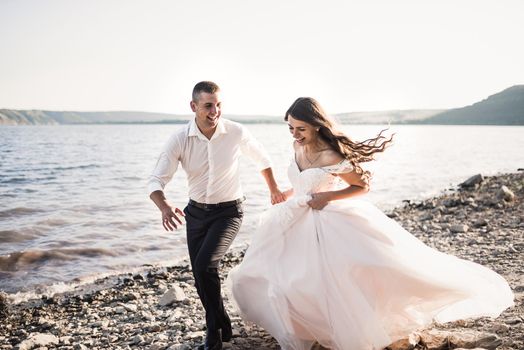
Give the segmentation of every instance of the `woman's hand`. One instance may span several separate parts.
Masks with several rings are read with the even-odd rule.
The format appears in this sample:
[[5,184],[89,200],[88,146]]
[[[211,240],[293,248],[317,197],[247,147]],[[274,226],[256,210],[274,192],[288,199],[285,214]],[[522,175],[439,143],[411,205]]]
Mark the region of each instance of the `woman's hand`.
[[315,193],[311,195],[312,199],[306,203],[311,207],[311,208],[317,210],[321,210],[328,204],[330,200],[329,195],[327,192],[318,192],[320,193]]

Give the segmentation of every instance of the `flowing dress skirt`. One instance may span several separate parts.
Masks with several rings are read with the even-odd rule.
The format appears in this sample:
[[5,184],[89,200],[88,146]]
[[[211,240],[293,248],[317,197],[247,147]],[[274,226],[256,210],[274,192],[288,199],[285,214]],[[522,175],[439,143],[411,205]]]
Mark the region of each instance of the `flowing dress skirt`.
[[306,350],[316,341],[327,348],[357,350],[380,349],[435,320],[441,322],[480,316],[497,316],[505,309],[513,304],[513,294],[504,278],[488,268],[438,251],[427,246],[371,204],[361,200],[346,200],[330,203],[321,211],[307,207],[308,196],[300,196],[270,208],[265,214],[242,263],[230,272],[227,283],[233,299],[244,318],[261,326],[277,339],[283,349]]

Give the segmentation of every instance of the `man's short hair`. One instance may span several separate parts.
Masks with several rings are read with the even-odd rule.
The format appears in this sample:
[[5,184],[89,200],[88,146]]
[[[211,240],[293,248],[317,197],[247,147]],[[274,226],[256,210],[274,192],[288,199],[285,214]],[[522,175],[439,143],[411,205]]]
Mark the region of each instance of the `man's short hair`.
[[194,88],[192,94],[192,101],[197,102],[200,93],[205,92],[211,94],[213,94],[221,90],[220,89],[219,87],[216,83],[209,81],[204,81],[197,83]]

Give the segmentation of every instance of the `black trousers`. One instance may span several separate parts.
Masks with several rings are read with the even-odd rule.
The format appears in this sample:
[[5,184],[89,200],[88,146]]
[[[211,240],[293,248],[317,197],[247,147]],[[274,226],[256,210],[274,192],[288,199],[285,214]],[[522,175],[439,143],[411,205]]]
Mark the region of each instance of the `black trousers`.
[[202,209],[190,204],[184,209],[186,224],[188,249],[197,291],[206,313],[206,325],[209,330],[230,329],[231,325],[230,320],[225,310],[221,293],[220,277],[218,273],[219,263],[236,236],[240,228],[243,216],[242,203],[228,207],[209,209]]

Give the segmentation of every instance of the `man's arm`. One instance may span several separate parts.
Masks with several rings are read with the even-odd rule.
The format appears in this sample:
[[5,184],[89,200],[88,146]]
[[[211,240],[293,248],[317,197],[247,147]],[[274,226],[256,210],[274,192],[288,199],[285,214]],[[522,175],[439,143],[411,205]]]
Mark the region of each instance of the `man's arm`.
[[240,145],[241,152],[249,157],[253,161],[256,163],[262,174],[271,193],[271,203],[276,204],[285,201],[285,197],[279,189],[274,177],[271,166],[271,162],[269,156],[263,147],[251,134],[245,127],[241,127],[242,133],[242,139]]
[[185,216],[183,212],[179,208],[175,207],[174,211],[172,206],[168,203],[163,191],[158,190],[151,193],[150,196],[151,199],[156,205],[162,213],[162,223],[166,231],[172,231],[178,228],[177,223],[182,226],[182,222],[177,214],[181,216]]
[[271,204],[275,204],[280,203],[285,201],[286,199],[284,195],[280,190],[274,178],[273,172],[271,167],[261,170],[261,173],[264,178],[269,189],[271,194]]
[[162,213],[162,224],[166,231],[172,231],[182,224],[182,222],[178,215],[184,216],[183,212],[180,209],[173,207],[168,203],[163,191],[165,186],[172,178],[178,167],[181,148],[180,135],[174,135],[168,142],[161,153],[150,177],[148,183],[149,196]]

